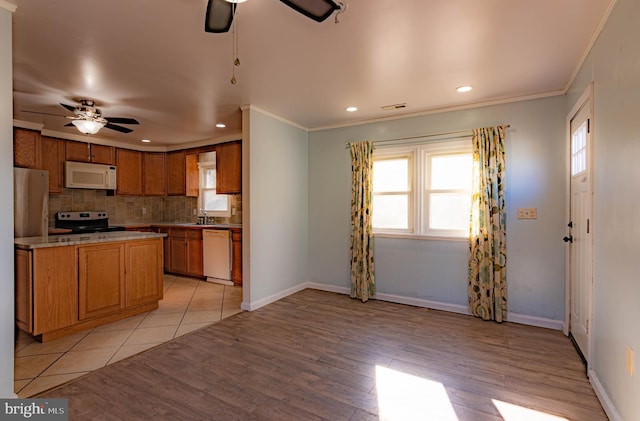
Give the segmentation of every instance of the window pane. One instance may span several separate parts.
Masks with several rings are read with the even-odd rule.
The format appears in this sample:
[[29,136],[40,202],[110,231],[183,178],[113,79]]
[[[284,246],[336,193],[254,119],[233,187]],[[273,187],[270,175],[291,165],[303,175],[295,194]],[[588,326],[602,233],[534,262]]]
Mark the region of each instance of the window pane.
[[374,195],[373,200],[373,207],[374,211],[372,217],[372,224],[374,228],[389,229],[409,229],[408,218],[408,195]]
[[586,152],[586,137],[587,133],[586,128],[586,121],[573,133],[572,138],[571,152],[572,156],[571,169],[571,174],[576,175],[586,170],[586,161],[587,157]]
[[214,190],[203,190],[203,203],[205,211],[226,211],[228,206],[228,199],[227,195],[217,195]]
[[204,170],[204,183],[203,188],[215,188],[216,186],[216,169],[214,168],[208,168]]
[[407,158],[396,159],[380,160],[374,161],[373,168],[373,188],[374,192],[403,192],[409,190],[408,167],[409,163]]
[[472,181],[472,154],[452,154],[450,155],[435,155],[431,156],[431,184],[430,188],[435,190],[440,189],[461,189],[470,190]]
[[429,229],[455,230],[462,230],[467,231],[469,227],[471,200],[470,194],[466,193],[431,193],[429,196],[430,201],[429,212]]

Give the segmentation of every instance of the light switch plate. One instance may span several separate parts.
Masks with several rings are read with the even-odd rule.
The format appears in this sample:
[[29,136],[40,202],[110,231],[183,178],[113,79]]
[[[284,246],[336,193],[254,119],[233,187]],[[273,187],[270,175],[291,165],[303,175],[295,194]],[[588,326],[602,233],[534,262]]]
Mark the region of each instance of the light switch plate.
[[517,219],[537,219],[537,208],[518,208],[517,211]]
[[634,351],[628,345],[626,348],[626,368],[629,375],[633,377],[635,375],[634,358]]

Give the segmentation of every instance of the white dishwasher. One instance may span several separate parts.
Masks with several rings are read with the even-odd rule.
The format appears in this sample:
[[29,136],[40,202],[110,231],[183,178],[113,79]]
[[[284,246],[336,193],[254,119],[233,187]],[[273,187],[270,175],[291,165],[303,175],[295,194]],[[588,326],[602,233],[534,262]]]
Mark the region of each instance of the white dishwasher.
[[203,264],[204,274],[209,282],[215,282],[230,285],[234,285],[231,281],[231,239],[229,230],[214,230],[206,229],[202,231],[203,237]]

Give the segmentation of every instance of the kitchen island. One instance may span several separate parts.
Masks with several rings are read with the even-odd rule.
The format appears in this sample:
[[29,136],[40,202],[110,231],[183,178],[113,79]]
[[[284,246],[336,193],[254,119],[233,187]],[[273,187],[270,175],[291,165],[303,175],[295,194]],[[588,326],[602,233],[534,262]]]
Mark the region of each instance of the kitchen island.
[[156,309],[163,294],[163,246],[162,239],[167,234],[148,232],[125,232],[99,233],[20,238],[15,238],[16,322],[18,327],[41,341],[45,341]]

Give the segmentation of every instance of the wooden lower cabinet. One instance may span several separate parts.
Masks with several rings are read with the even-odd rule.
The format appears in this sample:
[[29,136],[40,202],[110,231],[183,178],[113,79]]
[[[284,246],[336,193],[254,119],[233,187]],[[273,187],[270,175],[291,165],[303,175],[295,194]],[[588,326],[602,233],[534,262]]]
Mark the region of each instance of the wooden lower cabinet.
[[120,311],[125,307],[124,294],[125,262],[124,243],[107,243],[103,244],[78,247],[79,299],[79,319],[83,320]]
[[231,272],[232,282],[237,286],[241,286],[242,284],[242,231],[238,229],[231,229],[232,249],[232,268]]
[[75,246],[65,246],[37,249],[32,251],[16,250],[15,261],[16,289],[16,320],[18,327],[34,335],[38,335],[43,333],[68,327],[78,322],[78,287],[75,251]]
[[203,255],[202,230],[198,229],[172,229],[169,230],[169,272],[174,273],[197,277],[203,277]]
[[[164,272],[204,278],[203,259],[203,251],[202,228],[190,228],[168,227],[155,226],[153,231],[168,234],[164,239]],[[242,228],[231,228],[232,250],[232,256],[231,279],[235,286],[242,286]]]
[[163,265],[162,261],[163,251],[162,243],[157,241],[137,241],[125,243],[126,268],[125,285],[125,305],[128,307],[155,302],[163,298]]
[[16,248],[15,253],[15,265],[16,297],[15,306],[17,327],[43,341],[49,340],[152,310],[158,308],[158,300],[162,299],[162,271],[163,249],[161,237],[144,239],[77,245],[35,248],[28,250]]

